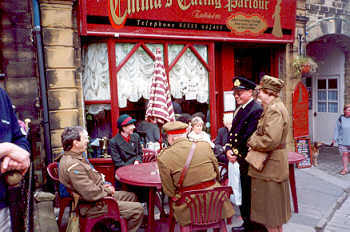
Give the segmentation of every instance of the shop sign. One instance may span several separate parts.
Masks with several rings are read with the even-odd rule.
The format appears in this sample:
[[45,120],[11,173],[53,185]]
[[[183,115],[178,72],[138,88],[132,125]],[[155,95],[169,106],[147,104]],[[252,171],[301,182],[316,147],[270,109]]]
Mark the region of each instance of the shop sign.
[[296,0],[290,0],[286,1],[278,0],[79,0],[79,12],[80,32],[82,35],[115,33],[115,36],[126,36],[139,35],[183,37],[202,37],[207,39],[220,40],[239,40],[266,41],[284,43],[293,41],[294,37],[296,10]]

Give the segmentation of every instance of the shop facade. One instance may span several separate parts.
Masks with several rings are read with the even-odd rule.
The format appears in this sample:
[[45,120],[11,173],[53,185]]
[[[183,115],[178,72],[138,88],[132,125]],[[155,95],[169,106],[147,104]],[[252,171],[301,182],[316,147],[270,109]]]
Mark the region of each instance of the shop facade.
[[[286,85],[282,93],[282,98],[290,112],[292,111],[292,94],[299,79],[294,76],[292,68],[292,61],[298,50],[297,32],[305,33],[305,1],[256,0],[194,1],[144,1],[42,0],[28,1],[21,2],[26,12],[30,14],[33,10],[33,2],[37,2],[40,14],[39,26],[42,39],[42,55],[44,59],[44,82],[39,77],[39,70],[34,69],[18,83],[19,70],[13,69],[13,76],[6,65],[1,71],[7,76],[0,84],[6,88],[12,98],[21,98],[21,92],[31,91],[30,97],[26,97],[23,104],[19,103],[25,115],[36,121],[39,128],[37,145],[39,154],[35,158],[35,165],[38,172],[39,185],[43,183],[41,172],[45,172],[45,163],[53,160],[56,155],[62,152],[60,135],[66,126],[81,125],[87,128],[93,137],[113,136],[117,132],[116,121],[120,113],[127,113],[140,120],[144,118],[153,68],[155,49],[160,48],[171,91],[173,101],[180,104],[182,112],[190,114],[201,112],[207,122],[208,131],[214,139],[218,128],[222,126],[223,113],[234,110],[234,102],[232,94],[232,76],[242,75],[258,83],[261,76],[267,74],[283,79]],[[36,38],[28,36],[25,41],[32,45],[32,64],[38,64]],[[288,149],[293,151],[292,113],[288,143]],[[14,1],[5,1],[9,4],[0,9],[6,11],[10,8],[18,12]],[[24,22],[26,28],[34,28],[34,14]],[[47,100],[48,121],[44,121],[43,98]],[[41,91],[41,82],[46,88],[46,98]],[[44,146],[44,136],[49,139],[49,147]],[[48,136],[44,135],[44,125],[48,125]],[[27,85],[19,91],[16,86]],[[4,59],[8,59],[7,54],[3,52]],[[12,63],[20,64],[15,59]]]
[[[239,75],[258,83],[262,75],[267,74],[286,79],[288,48],[294,41],[296,2],[268,1],[125,1],[103,1],[85,0],[78,3],[78,20],[82,49],[82,89],[88,128],[91,127],[91,133],[100,137],[105,136],[109,137],[117,132],[116,121],[120,113],[127,113],[140,120],[144,118],[147,101],[149,97],[155,51],[158,47],[161,50],[173,100],[180,104],[182,113],[192,114],[202,112],[212,137],[215,138],[217,129],[222,126],[222,113],[234,110],[234,101],[232,91],[232,77]],[[98,126],[103,129],[96,131]]]

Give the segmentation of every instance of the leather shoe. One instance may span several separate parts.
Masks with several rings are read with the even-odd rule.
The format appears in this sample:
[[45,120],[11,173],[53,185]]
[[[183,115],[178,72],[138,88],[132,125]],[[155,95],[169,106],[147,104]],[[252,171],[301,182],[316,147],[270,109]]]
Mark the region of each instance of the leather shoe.
[[244,232],[245,231],[245,227],[243,226],[239,226],[237,227],[232,227],[232,232]]

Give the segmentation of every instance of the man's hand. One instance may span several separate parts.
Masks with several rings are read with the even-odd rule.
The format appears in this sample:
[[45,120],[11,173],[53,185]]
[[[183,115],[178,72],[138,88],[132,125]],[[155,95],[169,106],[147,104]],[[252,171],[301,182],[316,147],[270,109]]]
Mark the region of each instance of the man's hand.
[[0,143],[0,157],[3,158],[1,165],[1,173],[12,170],[18,170],[22,172],[22,174],[25,174],[30,164],[30,156],[29,152],[16,145],[16,144],[6,142],[4,143]]
[[109,194],[113,196],[115,192],[115,190],[114,186],[113,186],[110,184],[105,184],[104,186],[106,190]]
[[134,165],[136,165],[140,163],[138,160],[135,160],[134,163]]
[[231,162],[233,163],[236,162],[237,158],[237,156],[233,155],[233,151],[232,150],[228,150],[226,153],[227,159]]

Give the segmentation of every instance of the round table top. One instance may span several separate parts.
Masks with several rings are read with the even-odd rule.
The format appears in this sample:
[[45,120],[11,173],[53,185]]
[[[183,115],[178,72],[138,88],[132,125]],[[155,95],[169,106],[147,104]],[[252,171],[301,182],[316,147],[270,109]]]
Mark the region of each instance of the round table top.
[[142,163],[135,165],[129,165],[118,168],[115,173],[115,176],[120,182],[132,185],[139,186],[151,187],[155,187],[159,189],[161,188],[161,181],[158,167],[157,162],[149,162],[147,163]]
[[305,157],[305,156],[299,153],[295,152],[288,152],[288,163],[291,164],[298,163],[306,158]]

